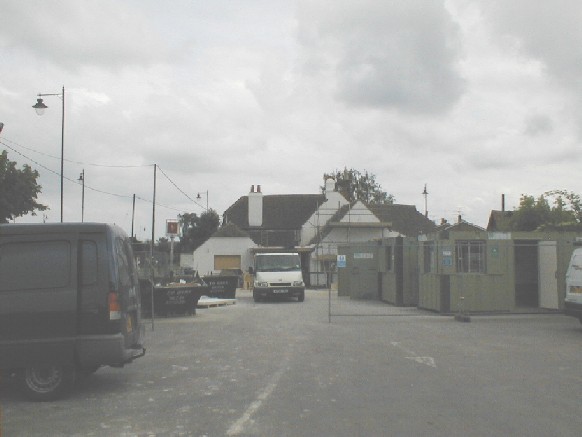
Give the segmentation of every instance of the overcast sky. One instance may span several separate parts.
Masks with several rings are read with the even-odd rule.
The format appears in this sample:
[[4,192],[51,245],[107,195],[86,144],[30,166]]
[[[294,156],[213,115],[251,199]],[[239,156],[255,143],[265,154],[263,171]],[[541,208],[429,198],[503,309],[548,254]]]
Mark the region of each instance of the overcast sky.
[[[2,0],[0,10],[0,122],[6,124],[0,138],[11,160],[37,168],[42,191],[38,201],[49,206],[45,219],[51,223],[60,221],[61,100],[56,95],[43,98],[49,108],[41,118],[31,109],[39,93],[60,93],[65,86],[65,149],[64,220],[81,220],[81,185],[76,181],[85,170],[85,221],[114,222],[131,231],[132,195],[136,195],[134,230],[140,240],[151,236],[154,163],[157,167],[156,238],[163,235],[164,222],[184,212],[203,213],[207,201],[220,215],[253,185],[261,184],[264,194],[309,194],[319,192],[323,174],[346,167],[373,173],[382,187],[401,204],[411,204],[424,213],[423,187],[427,184],[429,218],[455,221],[458,214],[472,223],[485,227],[491,210],[501,208],[501,195],[506,194],[506,209],[517,207],[521,193],[538,196],[547,190],[560,189],[582,193],[582,3],[578,0],[351,0],[174,0],[170,2],[147,0],[64,0],[58,1]],[[44,220],[42,212],[36,217],[19,218],[17,222]]]

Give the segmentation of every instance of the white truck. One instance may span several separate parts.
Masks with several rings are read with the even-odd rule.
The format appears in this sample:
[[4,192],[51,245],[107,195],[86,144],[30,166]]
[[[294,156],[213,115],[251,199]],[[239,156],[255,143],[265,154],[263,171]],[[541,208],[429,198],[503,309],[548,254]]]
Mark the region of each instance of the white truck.
[[571,316],[578,318],[582,324],[582,248],[576,248],[572,254],[569,266],[566,275],[565,314]]
[[254,274],[253,289],[253,299],[256,301],[276,296],[297,297],[299,302],[303,302],[305,298],[305,284],[303,280],[301,265],[301,259],[299,253],[256,253],[254,261],[254,269],[250,272]]

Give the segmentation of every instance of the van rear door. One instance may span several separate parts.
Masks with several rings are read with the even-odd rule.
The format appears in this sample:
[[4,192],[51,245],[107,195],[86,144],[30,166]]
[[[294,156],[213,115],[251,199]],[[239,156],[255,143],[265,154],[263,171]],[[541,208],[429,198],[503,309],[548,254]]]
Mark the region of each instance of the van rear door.
[[53,362],[68,363],[73,362],[76,330],[77,292],[76,287],[77,281],[76,240],[66,234],[49,234],[47,235],[4,235],[0,241],[0,343],[0,365],[4,368],[45,362],[49,360]]

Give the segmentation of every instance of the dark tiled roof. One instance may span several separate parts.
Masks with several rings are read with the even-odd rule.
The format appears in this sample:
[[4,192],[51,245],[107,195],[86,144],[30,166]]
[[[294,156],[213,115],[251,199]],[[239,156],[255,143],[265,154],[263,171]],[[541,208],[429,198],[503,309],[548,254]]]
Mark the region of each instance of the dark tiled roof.
[[491,232],[500,231],[510,231],[510,221],[514,211],[506,211],[492,210],[489,219],[487,227],[487,231]]
[[242,196],[224,212],[224,223],[235,223],[239,228],[248,233],[255,243],[262,246],[272,246],[291,247],[297,245],[300,239],[300,231],[302,227],[311,216],[325,200],[325,196],[321,194],[293,194],[289,195],[263,195],[263,225],[259,227],[250,227],[248,221],[248,196]]
[[[259,229],[270,230],[276,230],[289,229],[299,230],[308,219],[318,208],[325,200],[324,195],[319,194],[293,194],[289,195],[263,195],[263,224]],[[248,215],[248,196],[243,196],[227,209],[224,214],[224,219],[226,223],[234,223],[240,228],[244,230],[249,230]]]
[[423,234],[435,231],[437,226],[417,210],[414,205],[387,204],[385,205],[369,206],[370,209],[381,222],[387,222],[392,223],[391,230],[398,232],[406,236],[410,236],[414,237]]

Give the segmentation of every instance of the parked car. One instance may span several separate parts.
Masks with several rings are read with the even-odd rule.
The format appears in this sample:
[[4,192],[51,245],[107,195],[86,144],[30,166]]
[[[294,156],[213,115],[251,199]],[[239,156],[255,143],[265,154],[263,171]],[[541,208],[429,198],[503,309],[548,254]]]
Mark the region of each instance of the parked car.
[[0,370],[6,374],[16,375],[26,395],[35,400],[49,400],[64,395],[73,383],[78,372],[90,373],[105,365],[120,367],[145,354],[140,308],[139,284],[129,237],[120,228],[112,225],[92,223],[63,223],[59,224],[0,224]]

